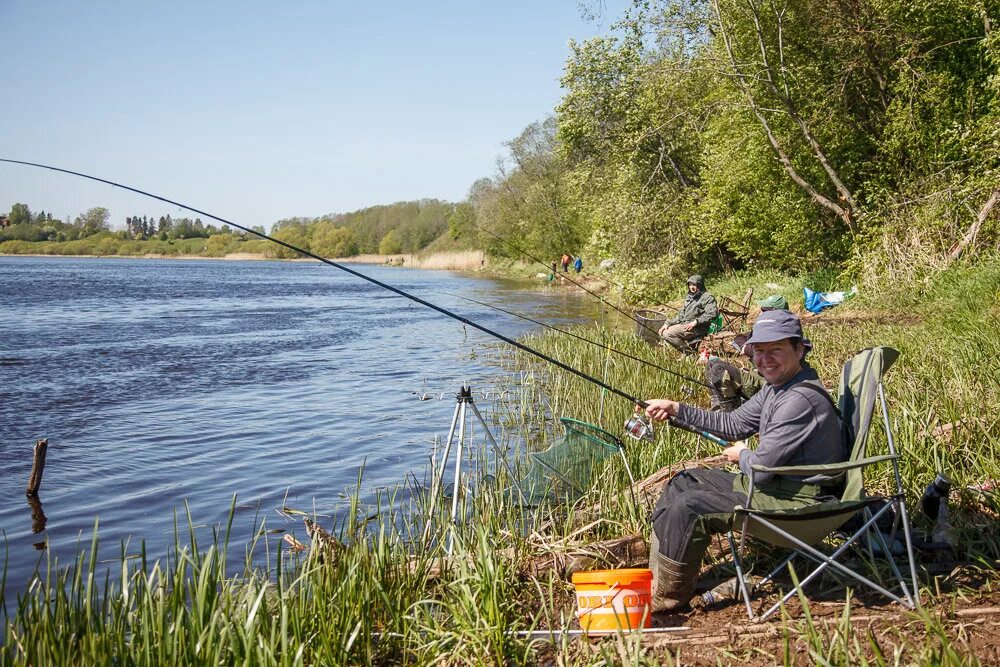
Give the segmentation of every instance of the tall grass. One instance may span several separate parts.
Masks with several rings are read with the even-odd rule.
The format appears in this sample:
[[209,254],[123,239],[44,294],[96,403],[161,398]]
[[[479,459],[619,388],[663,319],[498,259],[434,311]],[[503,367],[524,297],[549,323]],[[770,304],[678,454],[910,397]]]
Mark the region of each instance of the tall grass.
[[[404,495],[387,491],[366,507],[353,495],[330,529],[344,546],[330,550],[316,543],[306,553],[293,553],[266,543],[266,526],[257,524],[241,568],[227,568],[231,525],[216,531],[211,544],[197,544],[191,516],[179,524],[169,558],[155,562],[123,545],[119,564],[107,571],[96,561],[98,533],[71,564],[46,563],[17,600],[0,598],[4,626],[0,665],[327,664],[669,664],[683,661],[667,649],[651,649],[637,637],[581,646],[557,631],[572,625],[572,591],[556,570],[544,577],[527,576],[520,566],[527,560],[559,551],[563,542],[614,537],[650,530],[645,510],[631,493],[622,459],[613,456],[596,471],[593,492],[581,502],[602,501],[600,520],[581,533],[577,505],[525,509],[518,503],[509,473],[492,452],[471,452],[459,488],[459,522],[451,525],[449,498],[439,498],[433,516],[428,518],[429,494],[423,487]],[[1000,261],[973,269],[958,267],[913,291],[863,297],[807,329],[816,346],[810,359],[831,386],[844,360],[858,349],[877,344],[894,345],[903,355],[887,379],[887,389],[911,507],[936,471],[950,473],[960,490],[953,514],[960,541],[972,557],[992,564],[1000,555],[1000,529],[975,511],[980,497],[964,487],[1000,476],[1000,427],[995,407],[1000,399],[1000,313],[997,308]],[[492,412],[494,433],[518,474],[524,468],[526,450],[547,447],[558,434],[556,419],[566,414],[617,432],[634,408],[619,397],[604,396],[578,377],[547,367],[519,353],[496,349],[499,361],[518,370]],[[872,634],[854,630],[849,605],[834,624],[816,622],[805,599],[802,617],[785,622],[786,663],[805,656],[825,664],[974,663],[964,643],[933,616],[913,615],[905,624],[923,629]],[[640,398],[672,396],[705,406],[708,395],[694,383],[560,336],[531,337],[526,343]],[[653,443],[628,442],[624,453],[636,478],[679,460],[716,453],[718,448],[685,432],[659,428]],[[648,347],[624,329],[586,331],[585,335],[700,380],[702,368],[667,351]],[[546,627],[558,632],[554,645],[516,632]],[[904,312],[918,320],[862,319],[872,313]],[[966,419],[947,439],[933,433],[934,426]],[[932,585],[924,599],[946,605],[951,594]],[[746,655],[722,652],[719,660],[742,661]],[[884,435],[876,433],[872,448],[884,447]],[[868,482],[888,488],[888,476]]]

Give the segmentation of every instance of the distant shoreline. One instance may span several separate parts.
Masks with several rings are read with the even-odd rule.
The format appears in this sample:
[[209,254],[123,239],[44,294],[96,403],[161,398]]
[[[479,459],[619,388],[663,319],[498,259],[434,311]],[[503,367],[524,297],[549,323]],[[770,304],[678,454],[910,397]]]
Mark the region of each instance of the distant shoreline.
[[[440,252],[423,256],[411,254],[382,255],[374,254],[365,254],[341,258],[328,258],[339,263],[352,263],[397,266],[404,268],[412,268],[436,270],[460,270],[467,271],[481,268],[488,263],[483,251],[472,250],[468,251]],[[161,254],[121,255],[65,254],[30,253],[0,253],[0,257],[50,257],[73,258],[128,259],[211,260],[238,261],[273,261],[312,262],[319,261],[312,258],[280,259],[256,253],[232,253],[219,257],[210,257],[202,255],[167,255]]]

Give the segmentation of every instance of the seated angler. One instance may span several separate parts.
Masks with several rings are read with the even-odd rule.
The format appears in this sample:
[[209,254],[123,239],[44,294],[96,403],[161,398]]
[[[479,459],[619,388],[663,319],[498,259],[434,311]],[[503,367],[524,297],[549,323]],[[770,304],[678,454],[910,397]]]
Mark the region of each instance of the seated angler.
[[[711,412],[664,399],[648,400],[647,415],[654,420],[672,419],[734,442],[759,433],[759,443],[753,451],[740,442],[723,450],[729,462],[739,463],[740,474],[713,469],[690,469],[677,474],[666,485],[652,515],[652,530],[649,565],[653,573],[653,611],[668,611],[685,605],[693,595],[703,555],[709,544],[711,534],[729,531],[734,519],[734,506],[745,504],[753,465],[775,466],[825,464],[844,461],[847,457],[842,444],[839,420],[832,399],[804,358],[812,346],[804,337],[798,317],[783,309],[760,314],[747,341],[755,365],[767,385],[734,412]],[[817,499],[838,494],[839,490],[813,478],[775,476],[758,472],[754,478],[754,506],[764,509],[789,509],[814,504]]]
[[687,295],[683,304],[676,315],[660,329],[659,334],[664,341],[685,354],[696,353],[697,342],[706,336],[712,323],[719,315],[718,307],[715,298],[706,291],[702,276],[696,274],[689,277],[687,284]]

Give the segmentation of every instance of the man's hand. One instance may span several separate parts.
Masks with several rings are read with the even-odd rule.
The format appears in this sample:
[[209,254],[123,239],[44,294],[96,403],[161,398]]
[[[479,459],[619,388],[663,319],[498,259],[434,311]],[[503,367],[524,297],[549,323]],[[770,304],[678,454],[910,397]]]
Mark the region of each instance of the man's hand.
[[679,403],[668,399],[652,399],[647,401],[646,414],[655,421],[664,421],[673,416],[676,416],[679,407]]
[[684,329],[685,331],[689,331],[693,329],[696,325],[696,321],[692,321],[686,324]]
[[724,449],[723,452],[729,462],[733,462],[738,463],[740,458],[740,452],[749,448],[743,442],[739,442]]

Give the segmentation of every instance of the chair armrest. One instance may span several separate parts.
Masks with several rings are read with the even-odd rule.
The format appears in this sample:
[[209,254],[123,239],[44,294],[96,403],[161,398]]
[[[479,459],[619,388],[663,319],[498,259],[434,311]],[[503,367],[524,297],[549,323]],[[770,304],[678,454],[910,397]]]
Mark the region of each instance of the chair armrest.
[[862,459],[857,461],[827,464],[770,467],[756,464],[751,467],[754,472],[758,472],[779,475],[794,475],[799,476],[806,475],[810,476],[819,474],[834,475],[851,470],[900,458],[899,454],[888,454]]

